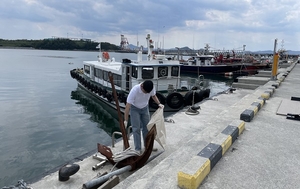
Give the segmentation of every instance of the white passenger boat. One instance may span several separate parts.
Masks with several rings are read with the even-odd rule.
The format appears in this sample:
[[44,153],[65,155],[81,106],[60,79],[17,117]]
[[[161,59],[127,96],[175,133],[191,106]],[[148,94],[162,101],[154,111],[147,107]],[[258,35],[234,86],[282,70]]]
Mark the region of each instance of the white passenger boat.
[[[99,52],[98,60],[92,61],[84,61],[82,69],[74,69],[70,71],[71,77],[77,80],[80,87],[88,91],[103,102],[114,108],[116,108],[108,75],[110,72],[113,76],[114,84],[116,89],[120,108],[123,112],[125,107],[127,96],[132,87],[146,80],[151,80],[154,84],[157,93],[156,94],[161,103],[165,105],[165,111],[177,111],[186,105],[190,105],[201,101],[205,98],[209,97],[210,89],[206,89],[204,85],[204,78],[201,76],[191,84],[191,80],[184,80],[180,78],[180,68],[181,66],[178,60],[169,60],[163,55],[153,54],[153,42],[148,34],[146,38],[148,49],[147,60],[142,60],[142,49],[137,54],[137,60],[126,59],[122,59],[122,62],[119,62],[109,56],[108,52]],[[149,105],[151,111],[157,109],[157,104],[150,98]]]

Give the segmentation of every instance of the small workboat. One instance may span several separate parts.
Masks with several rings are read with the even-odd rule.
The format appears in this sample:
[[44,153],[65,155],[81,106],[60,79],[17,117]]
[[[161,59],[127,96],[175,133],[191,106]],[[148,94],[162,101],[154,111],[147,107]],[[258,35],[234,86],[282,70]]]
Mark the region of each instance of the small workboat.
[[[139,50],[137,54],[137,60],[133,60],[124,58],[120,63],[110,56],[108,52],[101,52],[100,48],[99,53],[98,60],[92,61],[83,61],[83,68],[74,69],[70,71],[71,77],[77,80],[79,86],[94,95],[98,99],[116,110],[116,104],[112,94],[112,90],[108,75],[109,71],[113,76],[114,82],[121,112],[124,112],[127,97],[132,87],[146,80],[151,80],[154,84],[156,90],[156,94],[161,103],[165,105],[165,111],[177,111],[187,105],[191,105],[201,101],[210,96],[210,89],[204,86],[204,77],[200,76],[193,84],[189,79],[182,79],[180,76],[181,66],[178,60],[172,60],[168,59],[162,54],[153,54],[153,42],[150,38],[150,33],[146,37],[148,49],[147,60],[142,60],[142,49]],[[150,98],[149,103],[150,111],[155,111],[159,106]]]

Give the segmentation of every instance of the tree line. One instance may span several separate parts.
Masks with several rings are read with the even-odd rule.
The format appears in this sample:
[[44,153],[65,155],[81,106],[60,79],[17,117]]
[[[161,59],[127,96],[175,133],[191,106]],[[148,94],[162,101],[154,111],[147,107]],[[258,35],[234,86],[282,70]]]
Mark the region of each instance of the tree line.
[[[52,39],[34,40],[21,39],[15,40],[10,40],[0,39],[0,47],[24,48],[44,49],[47,50],[83,50],[87,51],[98,50],[97,47],[99,44],[98,42],[82,40],[73,40],[65,38],[50,38]],[[101,49],[106,51],[119,50],[120,50],[120,47],[113,44],[111,44],[107,42],[102,42],[101,45]]]

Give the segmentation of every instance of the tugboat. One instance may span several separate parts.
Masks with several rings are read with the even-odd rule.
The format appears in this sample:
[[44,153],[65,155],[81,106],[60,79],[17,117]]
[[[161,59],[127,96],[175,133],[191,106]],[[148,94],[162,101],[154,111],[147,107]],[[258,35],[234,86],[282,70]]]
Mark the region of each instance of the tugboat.
[[[113,74],[113,79],[118,99],[121,113],[124,113],[127,97],[132,87],[146,80],[151,80],[154,84],[156,90],[156,94],[161,103],[165,105],[165,111],[177,111],[187,105],[191,105],[201,101],[210,96],[210,89],[204,87],[204,77],[200,76],[195,83],[191,84],[190,81],[181,79],[180,74],[181,65],[178,60],[170,60],[161,54],[153,54],[153,43],[149,33],[146,38],[148,49],[147,59],[142,61],[142,47],[137,53],[137,60],[126,59],[122,59],[122,62],[118,62],[113,58],[111,58],[108,52],[102,52],[100,47],[98,60],[92,61],[83,61],[83,68],[70,70],[71,77],[77,80],[79,87],[91,93],[98,99],[116,110],[116,104],[112,92],[112,88],[109,79],[109,73]],[[150,97],[149,104],[150,111],[155,111],[158,107],[156,103]]]

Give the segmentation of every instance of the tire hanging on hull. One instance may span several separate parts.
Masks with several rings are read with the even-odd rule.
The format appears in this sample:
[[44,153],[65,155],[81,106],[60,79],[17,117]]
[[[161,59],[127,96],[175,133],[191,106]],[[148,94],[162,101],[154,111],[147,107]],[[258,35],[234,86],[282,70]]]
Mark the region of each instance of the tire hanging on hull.
[[205,94],[202,94],[202,91],[190,91],[186,93],[184,97],[185,105],[191,105],[199,102],[203,100],[203,95]]
[[210,89],[208,88],[204,90],[203,97],[204,99],[209,97],[210,95]]
[[167,104],[170,108],[175,109],[177,109],[183,106],[184,102],[184,98],[183,97],[180,93],[176,92],[169,94],[166,99]]
[[[165,104],[166,99],[165,96],[160,93],[156,92],[156,95],[159,100],[161,104]],[[149,107],[154,108],[152,109],[157,109],[158,108],[158,104],[156,104],[156,102],[151,98],[153,97],[150,97],[149,102]]]

